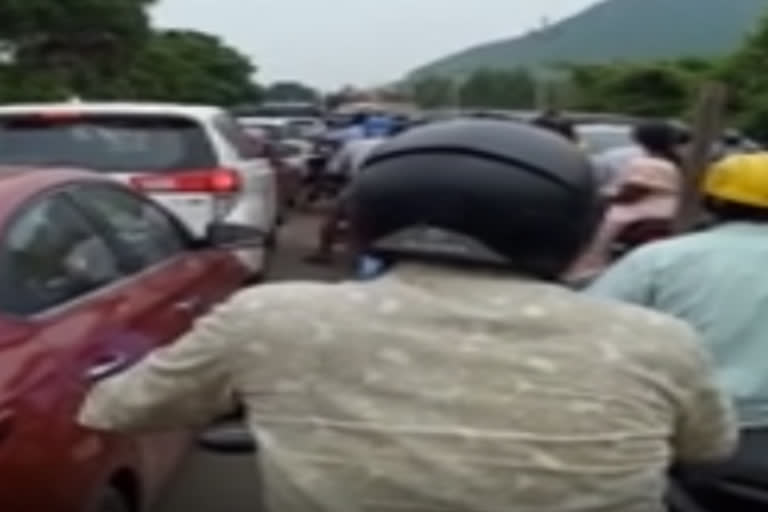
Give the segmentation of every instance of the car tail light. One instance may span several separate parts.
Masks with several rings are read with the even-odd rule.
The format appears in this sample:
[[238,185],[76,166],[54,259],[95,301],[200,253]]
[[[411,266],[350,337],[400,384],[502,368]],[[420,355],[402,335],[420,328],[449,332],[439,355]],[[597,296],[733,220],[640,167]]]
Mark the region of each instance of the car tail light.
[[215,194],[231,194],[240,191],[242,184],[241,176],[235,170],[215,168],[211,169],[176,172],[170,174],[137,176],[131,179],[131,184],[136,188],[143,191],[150,192],[206,193]]

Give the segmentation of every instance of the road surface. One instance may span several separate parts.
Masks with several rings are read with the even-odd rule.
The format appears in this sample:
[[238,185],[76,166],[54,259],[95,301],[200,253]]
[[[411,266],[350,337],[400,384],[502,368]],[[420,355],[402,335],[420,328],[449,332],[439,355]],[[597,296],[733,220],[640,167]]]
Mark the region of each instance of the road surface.
[[[255,459],[245,456],[221,456],[198,452],[194,452],[171,484],[167,497],[159,503],[155,512],[258,512],[260,499]],[[318,267],[305,264],[301,260],[311,249],[316,238],[317,217],[295,215],[283,229],[280,242],[280,251],[276,259],[271,280],[298,279],[319,279],[326,280],[337,279],[342,273],[339,267]]]

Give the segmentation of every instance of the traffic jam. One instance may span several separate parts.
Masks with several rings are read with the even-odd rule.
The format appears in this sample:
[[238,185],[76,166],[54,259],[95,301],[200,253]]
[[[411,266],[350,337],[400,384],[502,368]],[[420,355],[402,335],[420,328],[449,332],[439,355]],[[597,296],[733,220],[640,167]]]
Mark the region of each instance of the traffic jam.
[[[117,436],[78,425],[78,412],[91,386],[122,373],[154,350],[171,345],[210,310],[245,287],[267,282],[279,248],[281,228],[293,214],[339,194],[349,177],[328,172],[341,146],[339,133],[349,130],[355,113],[328,114],[306,104],[278,104],[227,110],[217,107],[134,103],[85,103],[76,101],[54,104],[0,106],[0,268],[0,360],[0,510],[11,512],[144,512],[155,503],[186,453],[195,445],[217,452],[248,452],[257,449],[246,431],[233,425],[239,413],[224,418],[206,430]],[[595,155],[631,145],[634,120],[626,117],[572,113],[575,129],[585,151]],[[390,121],[414,126],[450,118],[444,112],[388,114]],[[463,113],[530,124],[537,112]],[[736,132],[722,142],[749,152],[758,146]],[[339,241],[329,238],[328,255]],[[331,229],[340,220],[330,216]]]

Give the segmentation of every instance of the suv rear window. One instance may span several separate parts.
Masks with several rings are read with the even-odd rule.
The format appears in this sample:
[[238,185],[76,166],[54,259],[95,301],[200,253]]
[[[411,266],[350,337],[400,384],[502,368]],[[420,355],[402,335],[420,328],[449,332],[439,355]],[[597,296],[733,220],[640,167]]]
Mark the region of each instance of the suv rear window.
[[78,114],[73,116],[32,114],[20,116],[0,116],[0,165],[47,166],[72,166],[107,172],[160,172],[181,169],[208,168],[217,166],[217,158],[203,128],[195,121],[181,117],[170,116]]

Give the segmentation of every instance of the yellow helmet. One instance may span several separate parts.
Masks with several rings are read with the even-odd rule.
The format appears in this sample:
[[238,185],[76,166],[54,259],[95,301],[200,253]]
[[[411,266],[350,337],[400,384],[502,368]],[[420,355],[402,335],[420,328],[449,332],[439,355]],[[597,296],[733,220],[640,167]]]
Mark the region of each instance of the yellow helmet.
[[707,172],[704,180],[703,189],[705,195],[713,198],[735,203],[746,206],[768,209],[768,152],[748,154],[740,154],[727,157],[713,165]]

